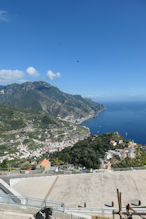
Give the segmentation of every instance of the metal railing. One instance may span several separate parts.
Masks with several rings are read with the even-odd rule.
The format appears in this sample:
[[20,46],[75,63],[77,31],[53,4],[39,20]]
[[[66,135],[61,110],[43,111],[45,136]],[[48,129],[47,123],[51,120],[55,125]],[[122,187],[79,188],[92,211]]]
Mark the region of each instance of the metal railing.
[[[55,212],[65,213],[70,214],[93,214],[98,215],[96,214],[103,216],[103,215],[108,216],[112,216],[113,210],[117,212],[117,208],[111,207],[99,208],[77,207],[76,208],[70,207],[65,206],[63,202],[54,201],[50,200],[41,199],[37,198],[27,197],[17,196],[17,198],[21,201],[19,203],[14,201],[13,198],[16,198],[16,196],[12,195],[2,194],[4,195],[0,195],[0,207],[4,209],[12,209],[18,211],[22,211],[27,210],[27,212],[35,213],[46,207],[51,208]],[[139,208],[138,207],[138,211],[142,213],[146,213],[146,208],[141,208],[143,207]],[[121,209],[124,211],[126,211],[125,207]]]
[[[40,209],[44,207],[48,207],[56,209],[59,208],[57,209],[62,209],[63,211],[64,207],[64,203],[63,202],[59,202],[50,200],[36,198],[28,197],[24,196],[26,197],[18,196],[16,197],[15,195],[7,194],[1,194],[0,197],[0,204],[13,205],[21,206],[26,207],[35,208]],[[17,197],[17,202],[16,200]]]

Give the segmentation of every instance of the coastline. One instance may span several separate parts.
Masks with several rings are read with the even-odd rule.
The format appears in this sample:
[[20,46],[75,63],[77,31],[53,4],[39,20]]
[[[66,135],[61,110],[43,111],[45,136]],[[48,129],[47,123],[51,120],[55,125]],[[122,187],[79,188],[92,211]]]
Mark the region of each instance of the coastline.
[[96,134],[99,135],[103,133],[109,132],[113,132],[117,131],[121,134],[120,135],[128,139],[134,139],[135,142],[144,146],[145,145],[146,147],[146,137],[145,133],[146,127],[146,102],[116,102],[118,103],[112,102],[107,102],[106,104],[105,102],[106,108],[106,109],[104,113],[98,116],[94,119],[89,119],[89,120],[82,123],[83,124],[80,125],[89,127],[91,134],[92,135]]
[[99,114],[99,113],[104,111],[105,109],[106,111],[106,107],[104,105],[103,109],[99,110],[98,112],[94,112],[94,111],[90,114],[87,116],[82,118],[74,119],[73,116],[68,116],[64,118],[62,118],[58,116],[57,118],[63,121],[70,122],[77,125],[81,125],[83,122],[93,118],[96,118]]
[[89,135],[87,137],[91,136],[91,133],[90,128],[86,127],[88,126],[82,125],[83,122],[93,118],[95,118],[100,115],[98,114],[102,112],[107,109],[106,108],[104,105],[104,108],[101,110],[100,110],[95,114],[91,116],[91,115],[87,117],[82,118],[82,121],[79,123],[75,123],[87,129],[89,133]]
[[88,115],[88,116],[78,119],[74,120],[72,117],[70,117],[63,119],[59,117],[58,118],[64,121],[71,122],[71,123],[84,127],[87,131],[88,129],[88,133],[86,137],[85,138],[90,136],[91,134],[90,128],[89,128],[86,126],[82,125],[83,122],[93,118],[95,118],[99,116],[99,113],[104,112],[102,111],[106,110],[106,109],[105,105],[102,109],[97,112],[91,112],[93,113]]
[[[95,118],[100,115],[98,114],[102,112],[107,109],[106,108],[105,106],[104,108],[95,113],[94,112],[94,116],[93,113],[91,116],[91,114],[88,116],[81,119],[77,122],[76,123],[76,124],[81,125],[83,122],[93,118]],[[84,127],[86,127],[85,125]],[[88,127],[87,126],[87,128],[88,128]]]

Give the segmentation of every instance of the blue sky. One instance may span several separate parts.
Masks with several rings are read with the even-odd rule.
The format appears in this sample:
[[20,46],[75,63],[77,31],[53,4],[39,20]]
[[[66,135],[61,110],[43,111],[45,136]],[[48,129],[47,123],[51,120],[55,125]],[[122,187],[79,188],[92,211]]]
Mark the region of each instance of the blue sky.
[[58,87],[65,92],[86,96],[93,97],[100,101],[105,100],[142,99],[146,99],[146,4],[146,0],[20,0],[0,0],[0,84],[7,84],[26,81],[44,80]]

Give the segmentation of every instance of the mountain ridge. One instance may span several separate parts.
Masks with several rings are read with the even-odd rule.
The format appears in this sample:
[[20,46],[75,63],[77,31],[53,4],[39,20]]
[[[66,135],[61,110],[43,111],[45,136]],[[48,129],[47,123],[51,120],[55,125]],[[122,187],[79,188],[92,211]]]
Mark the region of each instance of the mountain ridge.
[[59,89],[46,82],[42,81],[36,81],[34,82],[26,82],[21,84],[17,84],[17,83],[4,86],[2,84],[0,87],[0,104],[4,104],[4,105],[22,109],[31,109],[42,110],[52,115],[60,118],[65,120],[79,123],[84,120],[96,116],[98,112],[104,109],[103,105],[95,102],[88,98],[84,98],[80,95],[76,95],[68,94],[59,90]]

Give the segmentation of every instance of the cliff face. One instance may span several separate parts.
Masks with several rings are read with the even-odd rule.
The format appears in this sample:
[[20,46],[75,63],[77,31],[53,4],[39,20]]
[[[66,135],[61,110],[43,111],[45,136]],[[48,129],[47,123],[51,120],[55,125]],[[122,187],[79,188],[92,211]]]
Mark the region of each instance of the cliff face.
[[37,81],[35,82],[26,82],[22,84],[13,84],[5,86],[0,86],[0,104],[2,104],[13,107],[23,109],[29,109],[42,110],[49,113],[49,114],[66,120],[70,120],[73,122],[79,122],[86,118],[94,116],[105,107],[103,105],[95,102],[90,99],[84,98],[79,95],[72,95],[65,93],[61,91],[57,88],[45,82],[41,81]]

